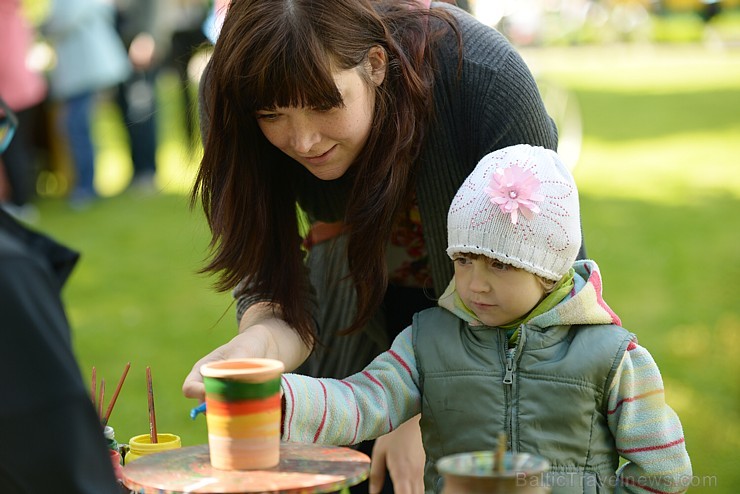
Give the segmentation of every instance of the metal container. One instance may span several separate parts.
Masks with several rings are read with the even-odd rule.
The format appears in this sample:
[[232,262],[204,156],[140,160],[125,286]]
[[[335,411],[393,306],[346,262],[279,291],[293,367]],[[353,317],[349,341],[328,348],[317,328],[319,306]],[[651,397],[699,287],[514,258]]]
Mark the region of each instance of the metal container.
[[503,458],[503,468],[501,472],[496,468],[495,451],[478,451],[452,455],[441,458],[436,465],[438,471],[443,477],[444,482],[442,494],[546,494],[551,491],[550,487],[544,483],[544,475],[550,468],[550,462],[543,457],[522,453],[513,454],[508,451]]

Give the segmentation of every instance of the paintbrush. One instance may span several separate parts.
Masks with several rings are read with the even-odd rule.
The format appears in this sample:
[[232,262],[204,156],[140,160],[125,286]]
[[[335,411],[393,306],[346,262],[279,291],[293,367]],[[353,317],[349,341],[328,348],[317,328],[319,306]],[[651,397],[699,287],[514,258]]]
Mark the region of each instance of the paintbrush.
[[111,399],[104,417],[102,420],[103,426],[107,425],[109,419],[113,409],[115,403],[120,392],[125,379],[130,368],[130,362],[128,362],[125,367],[122,375],[119,381]]
[[507,436],[505,432],[500,432],[498,436],[498,446],[495,452],[494,457],[494,469],[496,473],[503,473],[505,470],[504,464],[504,460],[507,448]]
[[105,379],[101,377],[100,383],[100,387],[98,403],[98,414],[101,419],[102,419],[103,409],[104,398],[105,388]]
[[91,397],[92,403],[94,408],[97,409],[96,400],[97,391],[96,372],[96,368],[94,365],[92,368],[92,373],[91,378],[92,382],[91,387]]
[[152,381],[150,366],[149,368],[147,365],[146,370],[147,387],[148,399],[149,419],[150,425],[150,440],[152,444],[156,444],[158,442],[157,437],[156,421],[154,401]]

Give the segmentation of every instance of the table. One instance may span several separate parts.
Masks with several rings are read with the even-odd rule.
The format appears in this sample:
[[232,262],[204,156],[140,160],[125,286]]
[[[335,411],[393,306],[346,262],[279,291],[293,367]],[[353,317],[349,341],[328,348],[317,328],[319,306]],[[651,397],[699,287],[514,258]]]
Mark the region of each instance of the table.
[[221,494],[250,493],[307,494],[334,492],[361,482],[367,478],[370,466],[370,457],[351,448],[295,443],[281,443],[281,457],[279,465],[270,469],[242,471],[228,471],[211,468],[208,445],[191,446],[144,456],[123,467],[123,484],[137,494],[162,493],[217,493]]

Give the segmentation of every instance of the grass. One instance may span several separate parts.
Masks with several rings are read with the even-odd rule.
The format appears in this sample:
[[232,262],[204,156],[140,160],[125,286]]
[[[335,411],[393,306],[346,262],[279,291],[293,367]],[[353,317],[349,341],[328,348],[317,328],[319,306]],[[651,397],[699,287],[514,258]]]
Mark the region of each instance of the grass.
[[692,492],[734,492],[740,479],[736,466],[740,435],[740,387],[736,376],[740,375],[740,320],[738,280],[740,273],[740,161],[740,52],[710,51],[700,47],[629,49],[618,46],[607,51],[592,48],[527,52],[527,58],[543,80],[569,88],[581,109],[584,131],[582,152],[574,173],[580,186],[584,228],[589,256],[599,261],[605,281],[605,298],[652,354],[663,372],[668,402],[681,417],[696,479]]
[[[740,477],[736,466],[740,444],[740,388],[740,310],[738,303],[740,220],[740,54],[736,51],[711,52],[699,47],[627,49],[618,46],[607,48],[584,48],[529,50],[523,53],[541,81],[566,89],[582,113],[583,141],[575,172],[581,191],[583,221],[589,255],[599,262],[605,282],[605,298],[654,356],[665,377],[667,401],[681,416],[696,478],[692,492],[735,493]],[[190,421],[187,411],[196,403],[181,397],[180,384],[196,359],[234,335],[235,324],[230,295],[214,293],[210,280],[196,273],[206,255],[209,236],[200,211],[189,211],[185,193],[194,174],[198,156],[183,145],[182,107],[170,77],[161,82],[162,106],[159,186],[164,191],[156,195],[119,194],[130,174],[114,109],[107,103],[101,107],[98,121],[100,188],[110,197],[87,211],[72,213],[61,199],[41,199],[39,228],[84,253],[64,292],[81,371],[87,381],[93,364],[111,391],[128,361],[133,365],[111,418],[118,440],[126,443],[131,436],[149,432],[144,367],[152,366],[159,431],[179,434],[185,446],[207,442],[205,420]]]
[[[131,368],[112,414],[110,423],[115,429],[118,442],[127,442],[133,436],[149,431],[145,376],[145,368],[150,365],[153,377],[158,431],[179,434],[185,446],[207,442],[205,420],[190,421],[189,409],[197,403],[182,396],[180,386],[191,366],[210,349],[223,343],[234,334],[235,322],[230,294],[216,294],[211,287],[213,280],[197,273],[207,255],[208,228],[199,209],[190,210],[187,193],[196,171],[198,152],[190,150],[185,137],[183,103],[177,98],[178,88],[172,75],[164,74],[160,84],[160,144],[158,152],[159,167],[157,181],[158,195],[124,190],[131,175],[124,132],[117,109],[106,96],[101,99],[94,132],[98,143],[98,160],[96,164],[96,186],[105,199],[83,212],[71,212],[63,199],[52,197],[39,201],[40,221],[36,226],[81,252],[82,257],[63,294],[66,302],[81,371],[87,381],[95,365],[98,379],[105,378],[107,392],[110,396],[127,362],[131,362]],[[63,170],[67,165],[61,158],[56,165]]]

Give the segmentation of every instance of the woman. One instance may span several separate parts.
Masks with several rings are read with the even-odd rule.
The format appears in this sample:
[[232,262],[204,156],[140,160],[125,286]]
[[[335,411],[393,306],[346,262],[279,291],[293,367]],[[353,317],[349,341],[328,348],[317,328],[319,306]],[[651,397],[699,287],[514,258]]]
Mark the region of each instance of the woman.
[[[198,361],[182,386],[185,396],[203,398],[203,387],[198,369],[205,361],[262,355],[284,361],[287,369],[296,368],[315,350],[301,371],[317,376],[344,377],[363,368],[374,356],[387,349],[395,334],[409,324],[412,313],[432,305],[452,277],[452,265],[444,255],[446,214],[456,190],[484,154],[514,144],[524,143],[556,149],[557,132],[544,107],[531,73],[515,50],[501,35],[458,8],[439,3],[427,9],[396,0],[244,0],[231,4],[201,86],[201,121],[204,137],[204,155],[193,192],[193,203],[200,197],[212,232],[213,257],[203,271],[219,273],[218,289],[233,289],[238,301],[239,335]],[[370,492],[379,491],[388,446],[387,462],[397,492],[421,492],[423,455],[396,457],[396,450],[387,445],[395,437],[404,445],[414,444],[421,453],[418,427],[412,424],[378,440],[374,453]],[[296,203],[313,227],[301,238]]]

